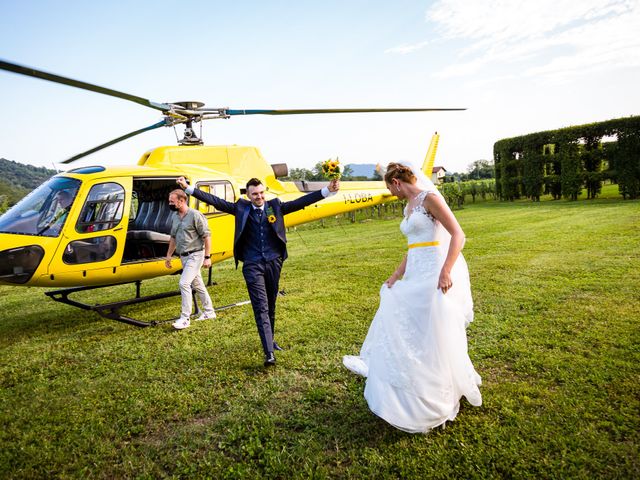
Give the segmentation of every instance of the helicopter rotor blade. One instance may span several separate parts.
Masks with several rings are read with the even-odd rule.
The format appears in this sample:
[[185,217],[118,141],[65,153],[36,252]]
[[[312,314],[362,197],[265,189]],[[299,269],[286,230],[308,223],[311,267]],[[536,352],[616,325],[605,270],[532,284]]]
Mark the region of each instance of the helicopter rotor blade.
[[23,75],[41,79],[74,87],[99,93],[127,100],[138,104],[165,112],[171,109],[170,105],[156,102],[140,97],[115,90],[76,80],[28,67],[5,61],[0,58],[0,69]]
[[[351,108],[347,109],[298,109],[262,110],[237,110],[225,109],[224,113],[229,116],[242,115],[288,115],[311,114],[324,114],[347,113],[379,113],[402,112],[444,111],[457,111],[466,110],[466,108]],[[202,111],[207,109],[198,109]]]
[[59,163],[64,164],[68,164],[73,162],[81,158],[119,142],[132,137],[139,134],[158,128],[171,125],[171,123],[167,119],[163,119],[163,120],[157,123],[141,129],[131,132],[105,143],[86,151],[76,155]]
[[327,109],[231,109],[227,107],[215,108],[205,108],[204,103],[197,101],[190,101],[170,103],[160,103],[144,98],[108,88],[46,72],[29,67],[9,62],[0,58],[0,69],[18,74],[95,92],[133,102],[163,112],[164,119],[155,124],[126,134],[65,160],[59,163],[67,164],[131,137],[164,126],[171,126],[185,123],[189,137],[186,133],[184,139],[178,143],[192,145],[196,139],[199,145],[203,142],[192,134],[192,123],[212,119],[227,119],[232,116],[249,115],[291,115],[314,114],[367,113],[414,112],[443,111],[461,111],[467,108],[349,108]]

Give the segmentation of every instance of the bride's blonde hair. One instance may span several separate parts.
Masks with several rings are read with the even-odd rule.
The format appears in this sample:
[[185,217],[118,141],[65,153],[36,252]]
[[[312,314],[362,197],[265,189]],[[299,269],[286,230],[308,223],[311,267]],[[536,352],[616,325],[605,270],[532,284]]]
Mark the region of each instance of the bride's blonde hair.
[[385,173],[384,179],[387,184],[391,184],[392,179],[397,179],[406,183],[414,184],[418,179],[410,168],[404,165],[397,163],[392,162],[388,164],[386,175]]

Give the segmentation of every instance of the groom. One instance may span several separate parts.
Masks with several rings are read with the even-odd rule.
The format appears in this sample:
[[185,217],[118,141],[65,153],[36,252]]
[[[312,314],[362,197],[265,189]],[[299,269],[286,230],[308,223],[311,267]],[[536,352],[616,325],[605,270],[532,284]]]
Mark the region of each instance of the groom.
[[264,366],[274,366],[276,362],[273,350],[282,350],[274,340],[275,312],[281,269],[284,261],[287,257],[284,215],[297,211],[337,192],[339,188],[339,180],[332,180],[327,187],[288,202],[283,202],[276,198],[265,202],[265,187],[259,179],[253,178],[246,183],[246,193],[249,200],[241,199],[234,203],[229,202],[216,196],[188,186],[184,177],[179,177],[176,183],[188,193],[201,201],[212,205],[219,210],[235,216],[234,255],[237,267],[239,261],[243,262],[242,270],[252,305],[255,319],[265,356]]

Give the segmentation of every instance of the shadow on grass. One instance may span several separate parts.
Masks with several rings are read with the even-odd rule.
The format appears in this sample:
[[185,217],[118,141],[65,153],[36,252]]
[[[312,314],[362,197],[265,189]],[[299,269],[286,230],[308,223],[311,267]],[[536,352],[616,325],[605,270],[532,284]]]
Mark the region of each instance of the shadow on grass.
[[[5,345],[27,341],[31,341],[38,338],[50,336],[57,338],[92,327],[92,333],[95,333],[95,324],[106,320],[94,312],[83,311],[70,307],[62,307],[53,305],[53,301],[43,297],[42,302],[52,303],[51,308],[44,309],[37,315],[27,315],[23,316],[18,313],[11,318],[3,320],[0,324],[0,335]],[[115,322],[109,321],[114,326],[111,330],[115,330]]]

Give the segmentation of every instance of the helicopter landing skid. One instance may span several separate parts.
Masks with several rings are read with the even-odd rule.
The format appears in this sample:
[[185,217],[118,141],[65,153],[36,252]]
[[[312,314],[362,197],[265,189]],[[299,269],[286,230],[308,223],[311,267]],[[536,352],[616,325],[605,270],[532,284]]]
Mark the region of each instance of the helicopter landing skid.
[[[140,291],[141,281],[130,282],[110,285],[96,286],[75,287],[46,292],[43,292],[53,300],[59,302],[82,309],[96,312],[103,317],[140,327],[156,326],[164,323],[173,322],[175,319],[161,321],[154,321],[148,322],[132,318],[121,314],[120,309],[126,306],[181,295],[180,291],[165,292],[153,295],[141,296]],[[69,295],[79,292],[121,285],[125,285],[130,283],[135,283],[136,287],[136,297],[126,300],[101,304],[89,304],[69,298]],[[218,311],[251,303],[248,301],[242,301],[236,303],[214,308]],[[194,316],[202,313],[199,306],[194,292],[193,302],[195,309]]]
[[[158,294],[143,296],[140,295],[140,291],[141,281],[134,282],[136,286],[136,297],[131,299],[101,304],[88,304],[68,297],[70,295],[79,292],[127,284],[128,283],[99,286],[95,286],[75,287],[45,292],[45,294],[55,301],[86,310],[93,311],[106,318],[126,323],[140,327],[155,326],[162,322],[155,321],[147,322],[129,317],[121,314],[120,309],[126,306],[170,297],[180,295],[180,291],[165,292]],[[199,310],[198,304],[195,303],[197,313]]]

